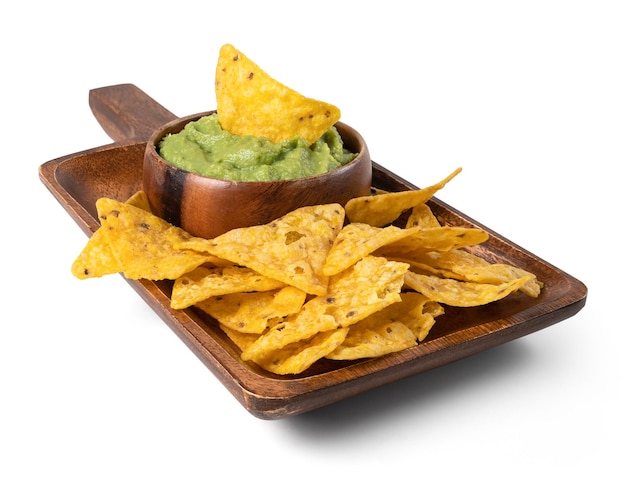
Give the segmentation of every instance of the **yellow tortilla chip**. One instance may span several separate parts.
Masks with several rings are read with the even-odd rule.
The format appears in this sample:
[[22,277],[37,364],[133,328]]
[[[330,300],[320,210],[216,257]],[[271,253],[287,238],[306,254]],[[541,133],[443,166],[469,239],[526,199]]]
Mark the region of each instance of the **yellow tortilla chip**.
[[218,323],[220,328],[227,336],[240,350],[244,350],[252,344],[252,343],[258,339],[259,335],[260,334],[242,332],[231,328],[221,323]]
[[346,269],[368,255],[387,244],[393,243],[409,236],[419,234],[421,230],[415,229],[403,229],[393,226],[389,226],[384,228],[380,228],[361,223],[352,223],[345,226],[338,234],[327,256],[324,264],[323,273],[328,276],[332,276]]
[[275,143],[300,136],[310,145],[318,139],[340,119],[340,111],[336,106],[306,97],[277,81],[270,76],[241,52],[231,45],[227,44],[221,48],[216,69],[215,84],[218,118],[223,129],[235,135],[265,137]]
[[130,197],[126,202],[128,204],[137,207],[151,213],[151,209],[147,195],[143,190],[139,190]]
[[180,245],[183,247],[210,254],[250,268],[268,277],[293,286],[313,295],[323,295],[327,292],[328,278],[323,272],[323,267],[326,256],[343,225],[345,213],[340,204],[327,204],[316,206],[309,206],[297,209],[268,224],[231,230],[211,240],[195,238]]
[[114,273],[121,272],[120,266],[100,227],[92,235],[85,246],[71,266],[71,271],[74,276],[80,279],[95,278]]
[[233,293],[221,296],[213,297],[194,305],[213,317],[221,324],[240,332],[262,334],[268,326],[271,320],[282,318],[300,311],[306,299],[306,293],[292,286],[288,286],[277,290],[254,292]]
[[410,260],[402,259],[409,263],[413,271],[462,281],[482,283],[501,284],[528,275],[529,279],[519,290],[531,297],[538,297],[543,285],[533,273],[508,264],[492,263],[463,249],[457,249],[444,252],[432,251],[414,255]]
[[[89,239],[86,245],[72,265],[71,270],[73,275],[79,279],[83,279],[101,277],[105,275],[121,272],[121,268],[101,228],[98,228]],[[149,212],[151,211],[145,191],[138,191],[129,198],[126,203],[142,209]]]
[[432,212],[431,208],[427,204],[419,204],[413,207],[405,227],[407,228],[418,227],[424,229],[429,229],[442,226],[441,225],[438,220]]
[[108,198],[101,198],[95,203],[101,223],[101,228],[104,239],[110,246],[122,272],[128,279],[148,279],[152,280],[175,279],[207,261],[207,255],[176,247],[192,237],[183,230],[170,224],[146,210]]
[[477,267],[464,271],[465,280],[475,282],[483,283],[500,284],[505,283],[518,278],[526,277],[529,279],[520,287],[520,291],[531,297],[535,298],[539,296],[543,284],[537,278],[534,274],[519,268],[506,264],[497,263],[495,264],[489,264],[482,267]]
[[376,357],[403,350],[416,344],[416,336],[406,325],[399,321],[379,320],[375,321],[368,318],[351,327],[344,341],[325,357],[334,360],[352,360]]
[[390,224],[400,216],[402,212],[421,204],[425,203],[433,197],[436,192],[440,190],[457,175],[462,171],[462,168],[457,168],[453,173],[437,183],[428,187],[422,189],[396,192],[371,196],[364,196],[351,199],[345,206],[346,214],[351,223],[359,222],[369,224],[373,226],[380,227]]
[[429,251],[448,251],[465,247],[479,244],[489,239],[489,235],[486,231],[475,228],[471,228],[446,226],[429,229],[412,228],[407,230],[415,233],[383,246],[378,249],[378,253],[384,255],[393,255],[397,257],[412,257],[413,254]]
[[323,297],[317,297],[306,302],[299,312],[274,325],[243,351],[241,356],[242,360],[252,360],[258,362],[270,354],[285,347],[290,344],[307,340],[318,333],[337,329],[337,323],[334,316],[326,312],[327,305]]
[[439,304],[416,292],[401,293],[402,300],[392,304],[351,326],[344,342],[326,357],[335,360],[351,360],[380,356],[408,348],[425,339],[429,331],[435,323],[435,318],[444,313],[443,307]]
[[[445,313],[444,308],[438,303],[417,292],[403,292],[401,295],[401,302],[389,306],[386,313],[393,317],[394,319],[402,322],[413,331],[416,336],[418,341],[423,341],[426,337],[435,323],[435,319]],[[384,314],[386,309],[380,312]]]
[[282,375],[302,373],[314,363],[327,355],[344,341],[348,330],[346,329],[338,329],[316,334],[311,339],[304,341],[290,344],[283,349],[274,351],[261,359],[255,362],[265,369],[274,373]]
[[405,276],[405,285],[434,301],[452,306],[463,307],[470,307],[482,305],[499,300],[520,289],[531,277],[527,276],[521,277],[502,284],[488,284],[458,281],[453,279],[447,279],[424,275],[408,271]]
[[249,268],[236,266],[221,268],[209,268],[200,266],[186,273],[175,280],[172,290],[171,299],[171,308],[176,309],[183,309],[207,299],[211,297],[240,292],[267,291],[285,287],[282,282],[267,277]]

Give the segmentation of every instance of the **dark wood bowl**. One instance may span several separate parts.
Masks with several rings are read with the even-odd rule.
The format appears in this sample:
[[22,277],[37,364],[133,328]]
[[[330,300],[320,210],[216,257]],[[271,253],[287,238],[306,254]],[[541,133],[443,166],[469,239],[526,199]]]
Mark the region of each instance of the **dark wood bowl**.
[[210,178],[183,170],[168,163],[157,153],[157,145],[166,134],[180,132],[187,123],[214,112],[210,111],[185,117],[169,122],[161,129],[153,133],[147,143],[143,164],[143,188],[147,195],[154,214],[198,237],[213,238],[231,229],[264,224],[300,207],[320,204],[337,203],[344,205],[351,198],[370,194],[372,175],[372,165],[367,145],[359,133],[349,126],[339,122],[336,127],[342,138],[347,149],[358,154],[351,162],[331,172],[294,180],[266,181],[239,181]]

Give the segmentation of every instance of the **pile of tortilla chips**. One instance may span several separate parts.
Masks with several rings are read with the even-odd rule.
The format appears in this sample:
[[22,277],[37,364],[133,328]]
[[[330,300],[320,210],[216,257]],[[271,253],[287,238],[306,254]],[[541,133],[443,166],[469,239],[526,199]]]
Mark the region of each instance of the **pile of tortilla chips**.
[[[492,264],[468,251],[467,247],[487,241],[489,234],[479,229],[441,225],[427,204],[431,197],[458,173],[459,169],[437,184],[420,190],[386,193],[353,199],[345,206],[330,204],[300,208],[268,224],[232,230],[213,239],[197,238],[153,215],[141,190],[124,203],[103,197],[96,204],[101,226],[93,235],[72,266],[73,275],[81,279],[119,272],[131,279],[172,280],[171,308],[196,307],[218,321],[220,327],[241,350],[241,358],[276,374],[299,374],[320,359],[349,360],[379,356],[414,346],[425,339],[436,319],[444,313],[444,306],[469,307],[496,301],[518,291],[536,298],[543,286],[532,273],[504,264]],[[398,226],[398,219],[408,212],[407,222]]]

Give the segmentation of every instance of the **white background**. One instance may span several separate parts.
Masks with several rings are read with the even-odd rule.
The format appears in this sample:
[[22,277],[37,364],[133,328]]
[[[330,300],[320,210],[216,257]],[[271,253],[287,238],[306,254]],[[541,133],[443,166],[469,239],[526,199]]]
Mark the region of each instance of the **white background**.
[[[435,476],[624,476],[624,339],[624,162],[626,154],[626,11],[622,1],[541,1],[341,2],[233,1],[139,2],[113,0],[106,2],[11,2],[2,12],[1,45],[2,169],[0,372],[0,475],[8,477],[198,477],[230,472],[238,476],[378,476],[390,473]],[[584,282],[590,291],[583,311],[553,326],[481,354],[301,416],[275,421],[261,420],[250,415],[118,275],[83,282],[72,277],[69,267],[87,239],[38,178],[38,166],[48,160],[111,142],[92,115],[87,102],[89,89],[120,83],[134,83],[179,117],[215,108],[213,82],[218,50],[223,43],[232,43],[277,79],[306,95],[339,105],[343,121],[357,128],[367,140],[373,159],[420,187],[434,183],[461,165],[464,169],[437,197]]]

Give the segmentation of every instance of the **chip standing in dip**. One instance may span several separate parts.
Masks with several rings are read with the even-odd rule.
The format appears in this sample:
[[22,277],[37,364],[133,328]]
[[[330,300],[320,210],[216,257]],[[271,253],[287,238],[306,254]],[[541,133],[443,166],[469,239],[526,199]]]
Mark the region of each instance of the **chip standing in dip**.
[[172,120],[153,132],[147,141],[142,170],[142,186],[147,195],[151,210],[159,217],[195,236],[212,238],[236,228],[265,224],[301,207],[333,203],[344,205],[353,198],[370,194],[373,170],[367,146],[358,131],[340,121],[341,110],[333,104],[305,96],[274,79],[232,45],[226,43],[220,50],[216,68],[214,85],[217,108]]

